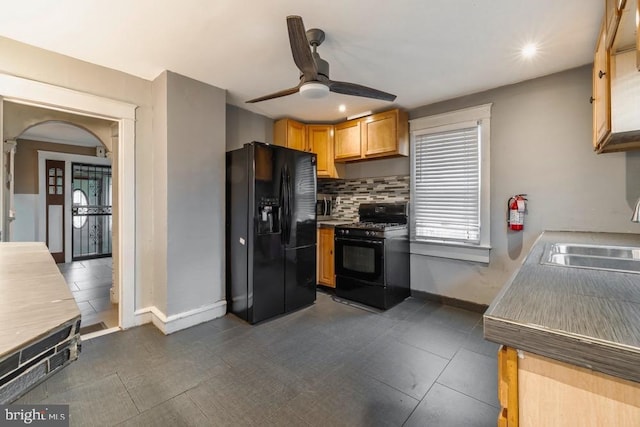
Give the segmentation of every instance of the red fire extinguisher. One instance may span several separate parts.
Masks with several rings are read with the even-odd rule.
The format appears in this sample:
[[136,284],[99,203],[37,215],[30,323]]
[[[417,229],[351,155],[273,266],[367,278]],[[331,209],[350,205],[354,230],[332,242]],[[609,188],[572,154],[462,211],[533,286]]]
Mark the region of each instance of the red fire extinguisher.
[[520,194],[510,197],[507,203],[507,220],[509,229],[515,231],[519,231],[523,230],[524,224],[524,216],[526,208],[526,194]]

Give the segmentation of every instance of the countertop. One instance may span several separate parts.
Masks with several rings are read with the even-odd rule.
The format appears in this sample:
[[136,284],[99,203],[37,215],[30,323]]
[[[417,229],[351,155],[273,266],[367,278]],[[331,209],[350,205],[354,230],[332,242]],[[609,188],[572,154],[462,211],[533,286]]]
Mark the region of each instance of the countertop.
[[2,242],[0,246],[0,304],[0,359],[62,324],[75,318],[80,318],[80,313],[76,303],[63,277],[44,243],[34,242]]
[[317,224],[318,228],[334,228],[335,226],[342,225],[351,224],[358,221],[346,219],[329,219],[327,220],[317,220]]
[[540,264],[546,245],[554,243],[573,243],[630,246],[640,246],[640,234],[571,232],[544,232],[535,243],[520,268],[503,288],[484,315],[484,337],[491,341],[640,383],[640,274],[626,273]]

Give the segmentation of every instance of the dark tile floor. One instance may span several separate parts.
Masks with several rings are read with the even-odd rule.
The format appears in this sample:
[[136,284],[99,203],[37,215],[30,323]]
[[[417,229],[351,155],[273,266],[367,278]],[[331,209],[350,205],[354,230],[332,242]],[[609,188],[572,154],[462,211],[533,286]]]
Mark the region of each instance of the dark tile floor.
[[65,279],[76,301],[82,316],[82,326],[85,327],[103,322],[106,328],[118,327],[118,306],[110,302],[110,289],[112,285],[112,258],[108,257],[57,264]]
[[452,427],[495,426],[498,412],[496,346],[483,340],[480,314],[410,298],[387,312],[376,313],[343,303],[323,292],[312,307],[252,327],[231,315],[164,337],[155,327],[148,325],[86,341],[79,359],[23,397],[17,403],[70,403],[71,425],[184,426],[423,426]]

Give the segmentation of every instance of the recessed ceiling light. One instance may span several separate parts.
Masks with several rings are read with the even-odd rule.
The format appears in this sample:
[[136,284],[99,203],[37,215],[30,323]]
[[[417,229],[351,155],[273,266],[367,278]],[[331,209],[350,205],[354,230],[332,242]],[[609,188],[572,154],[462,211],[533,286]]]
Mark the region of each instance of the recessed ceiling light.
[[536,44],[532,43],[529,43],[522,48],[521,53],[524,58],[530,58],[534,57],[537,52],[537,48]]
[[339,112],[345,112],[346,110],[346,106],[344,104],[340,104],[342,105],[339,105],[338,110],[339,108]]

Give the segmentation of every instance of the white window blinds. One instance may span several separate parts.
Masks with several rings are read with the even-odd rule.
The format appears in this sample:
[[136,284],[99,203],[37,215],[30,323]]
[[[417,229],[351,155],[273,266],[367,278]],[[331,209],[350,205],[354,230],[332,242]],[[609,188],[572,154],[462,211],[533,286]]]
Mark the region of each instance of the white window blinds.
[[415,138],[415,152],[414,220],[413,239],[418,240],[441,240],[472,244],[480,244],[480,125],[470,126],[468,122],[463,127],[437,132],[416,133]]

